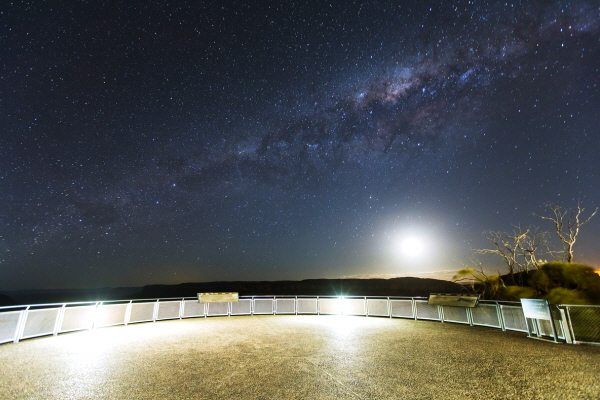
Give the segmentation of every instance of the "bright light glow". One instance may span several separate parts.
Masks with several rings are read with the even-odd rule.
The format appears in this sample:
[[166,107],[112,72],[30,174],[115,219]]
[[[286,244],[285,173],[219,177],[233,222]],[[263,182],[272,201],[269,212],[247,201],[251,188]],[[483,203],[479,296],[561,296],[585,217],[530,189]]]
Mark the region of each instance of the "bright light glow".
[[403,254],[412,257],[416,257],[422,254],[425,249],[425,245],[421,238],[414,237],[408,237],[403,239],[400,243],[400,249]]
[[357,321],[358,318],[353,316],[346,316],[341,315],[337,316],[331,316],[331,320],[333,320],[333,323],[330,322],[329,328],[338,338],[343,337],[348,337],[355,333],[356,329],[358,328],[361,321]]
[[340,296],[335,299],[321,299],[321,313],[327,314],[348,315],[365,315],[364,304],[364,299],[360,298],[356,299],[353,298],[349,299],[343,297],[345,296]]

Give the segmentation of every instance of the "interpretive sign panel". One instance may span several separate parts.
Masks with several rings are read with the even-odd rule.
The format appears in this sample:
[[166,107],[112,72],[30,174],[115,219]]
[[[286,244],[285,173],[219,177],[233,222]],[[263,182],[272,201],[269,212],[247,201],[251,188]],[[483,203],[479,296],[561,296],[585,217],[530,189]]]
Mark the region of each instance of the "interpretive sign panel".
[[547,300],[539,299],[530,299],[522,298],[521,302],[524,315],[526,318],[546,320],[550,320],[552,319],[549,307]]
[[443,294],[439,293],[435,294],[431,293],[429,297],[428,304],[434,305],[451,306],[456,306],[461,307],[472,308],[476,306],[479,298],[479,296],[472,296],[461,294]]
[[[552,331],[552,335],[554,343],[558,343],[558,338],[556,329],[549,305],[547,300],[541,299],[531,299],[521,298],[521,302],[524,315],[525,316],[528,329],[528,337],[535,338],[532,336],[536,333],[537,339],[546,340],[541,338],[542,334],[538,320],[549,320]],[[532,325],[528,322],[532,319]]]
[[226,293],[198,293],[199,303],[219,303],[238,302],[239,297],[237,292],[230,292]]

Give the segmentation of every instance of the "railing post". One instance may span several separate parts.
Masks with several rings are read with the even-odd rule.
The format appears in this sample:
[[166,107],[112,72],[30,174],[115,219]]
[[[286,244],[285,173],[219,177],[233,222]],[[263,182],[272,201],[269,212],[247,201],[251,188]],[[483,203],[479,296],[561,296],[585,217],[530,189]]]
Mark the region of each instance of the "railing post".
[[179,312],[179,317],[180,321],[182,319],[184,314],[185,298],[182,298],[181,300]]
[[506,331],[506,328],[504,318],[502,312],[502,307],[496,300],[496,310],[501,329],[502,331]]
[[368,317],[368,300],[367,296],[364,296],[364,300],[363,305],[364,308],[363,311],[366,317]]
[[131,317],[132,305],[132,301],[131,299],[127,305],[124,320],[124,325],[127,326],[130,321]]
[[557,309],[560,311],[560,317],[562,325],[564,336],[565,334],[565,342],[572,344],[575,340],[575,333],[573,330],[573,325],[571,325],[571,313],[569,312],[569,308],[567,305],[566,310],[567,311],[565,314],[565,309],[561,308]]
[[157,299],[154,305],[153,315],[153,319],[152,322],[156,322],[156,320],[158,316],[159,303],[160,299]]
[[95,330],[97,327],[98,310],[101,306],[104,303],[102,302],[96,302],[96,306],[95,307],[93,321],[92,326],[90,330]]
[[443,324],[444,322],[444,311],[443,306],[439,305],[438,306],[438,313],[440,317],[440,320]]
[[472,326],[474,325],[473,322],[472,308],[466,308],[466,312],[469,325]]
[[26,309],[21,311],[17,325],[15,333],[15,337],[13,341],[14,343],[18,343],[23,333],[30,306],[27,306]]
[[63,304],[58,313],[55,322],[53,336],[57,336],[58,334],[64,318],[65,309],[66,307],[66,303],[63,303]]
[[415,320],[419,319],[418,318],[416,303],[416,302],[413,296],[411,299],[411,303],[413,314],[414,321]]

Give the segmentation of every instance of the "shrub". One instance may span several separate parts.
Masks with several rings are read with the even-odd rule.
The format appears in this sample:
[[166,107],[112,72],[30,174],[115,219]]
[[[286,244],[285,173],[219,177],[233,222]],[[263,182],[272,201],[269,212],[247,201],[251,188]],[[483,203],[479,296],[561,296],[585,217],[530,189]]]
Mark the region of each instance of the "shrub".
[[586,265],[573,263],[555,262],[543,264],[540,269],[533,272],[530,277],[529,282],[530,287],[537,293],[537,297],[548,299],[552,304],[594,304],[600,302],[600,276],[596,274],[593,268]]

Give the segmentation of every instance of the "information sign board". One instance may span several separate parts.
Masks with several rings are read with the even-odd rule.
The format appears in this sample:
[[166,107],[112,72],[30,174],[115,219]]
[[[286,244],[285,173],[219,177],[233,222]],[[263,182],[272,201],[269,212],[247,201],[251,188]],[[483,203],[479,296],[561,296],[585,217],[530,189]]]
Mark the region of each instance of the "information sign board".
[[549,306],[547,300],[541,299],[530,299],[522,298],[521,301],[523,312],[525,317],[528,318],[544,320],[552,320]]
[[432,293],[429,297],[428,304],[436,305],[449,306],[454,306],[461,307],[472,308],[476,306],[479,298],[479,296],[472,296],[461,294],[450,294]]
[[238,297],[239,297],[237,292],[229,292],[225,293],[198,293],[199,303],[219,303],[238,302]]
[[[522,309],[525,317],[528,330],[528,337],[544,340],[542,336],[541,326],[537,320],[545,320],[549,321],[552,332],[553,341],[558,344],[558,338],[554,320],[551,313],[548,301],[543,299],[531,299],[521,298]],[[530,321],[534,325],[530,326]],[[535,333],[537,337],[533,336]]]

